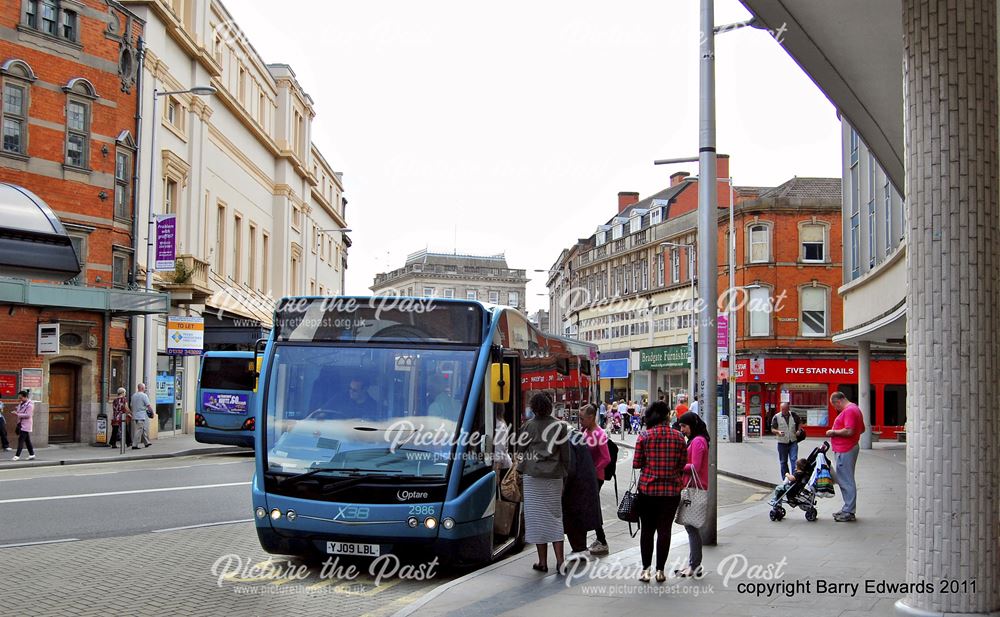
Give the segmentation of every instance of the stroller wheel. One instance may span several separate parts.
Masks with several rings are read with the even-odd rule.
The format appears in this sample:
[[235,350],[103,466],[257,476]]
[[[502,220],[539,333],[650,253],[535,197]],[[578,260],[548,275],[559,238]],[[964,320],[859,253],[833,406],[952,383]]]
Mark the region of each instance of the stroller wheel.
[[785,509],[783,507],[779,506],[777,509],[779,518],[779,520],[784,518],[785,517],[787,513]]
[[816,508],[810,507],[812,508],[807,509],[805,515],[807,521],[811,522],[815,522],[818,518],[818,514]]
[[772,509],[769,513],[769,517],[771,521],[779,521],[780,519],[776,510]]

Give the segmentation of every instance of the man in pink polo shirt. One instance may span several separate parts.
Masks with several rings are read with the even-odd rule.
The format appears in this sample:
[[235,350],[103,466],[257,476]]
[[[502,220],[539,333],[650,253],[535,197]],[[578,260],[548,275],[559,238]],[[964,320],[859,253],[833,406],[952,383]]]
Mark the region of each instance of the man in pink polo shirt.
[[841,489],[844,502],[842,511],[832,514],[836,522],[850,522],[856,520],[855,515],[857,492],[855,477],[855,470],[860,449],[859,440],[865,429],[863,416],[859,407],[849,401],[843,393],[838,391],[832,394],[830,400],[831,404],[838,413],[831,430],[826,431],[826,435],[831,438],[831,447],[836,455],[836,480]]

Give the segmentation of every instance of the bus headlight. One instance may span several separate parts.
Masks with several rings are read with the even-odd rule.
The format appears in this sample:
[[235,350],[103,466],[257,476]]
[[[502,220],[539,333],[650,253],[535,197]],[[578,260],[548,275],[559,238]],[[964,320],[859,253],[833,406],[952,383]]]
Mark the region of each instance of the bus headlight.
[[451,530],[455,525],[455,521],[451,518],[446,518],[442,520],[442,526],[447,530]]
[[272,520],[278,520],[282,517],[280,509],[275,508],[271,510],[270,515]]
[[429,517],[424,520],[424,524],[426,528],[431,529],[435,529],[437,526],[437,520],[433,517]]
[[296,520],[297,516],[296,512],[293,510],[288,510],[286,513],[286,517],[289,522],[293,522]]
[[419,520],[415,517],[410,516],[407,520],[407,523],[410,528],[416,528],[419,524]]
[[255,512],[258,519],[262,519],[267,517],[267,513],[266,509],[262,507],[258,507]]

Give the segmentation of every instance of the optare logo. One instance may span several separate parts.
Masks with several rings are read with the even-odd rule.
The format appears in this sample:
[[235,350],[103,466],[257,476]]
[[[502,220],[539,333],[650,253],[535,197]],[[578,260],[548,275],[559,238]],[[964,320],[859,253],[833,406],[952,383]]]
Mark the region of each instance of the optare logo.
[[426,499],[430,495],[426,492],[400,490],[397,493],[397,501],[405,501],[413,499]]

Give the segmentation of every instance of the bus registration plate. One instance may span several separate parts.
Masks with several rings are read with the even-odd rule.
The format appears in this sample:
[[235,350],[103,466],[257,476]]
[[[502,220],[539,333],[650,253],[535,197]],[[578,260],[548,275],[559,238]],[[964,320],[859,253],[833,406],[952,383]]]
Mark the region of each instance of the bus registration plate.
[[366,544],[338,542],[327,542],[327,553],[330,554],[376,557],[380,556],[380,544]]

